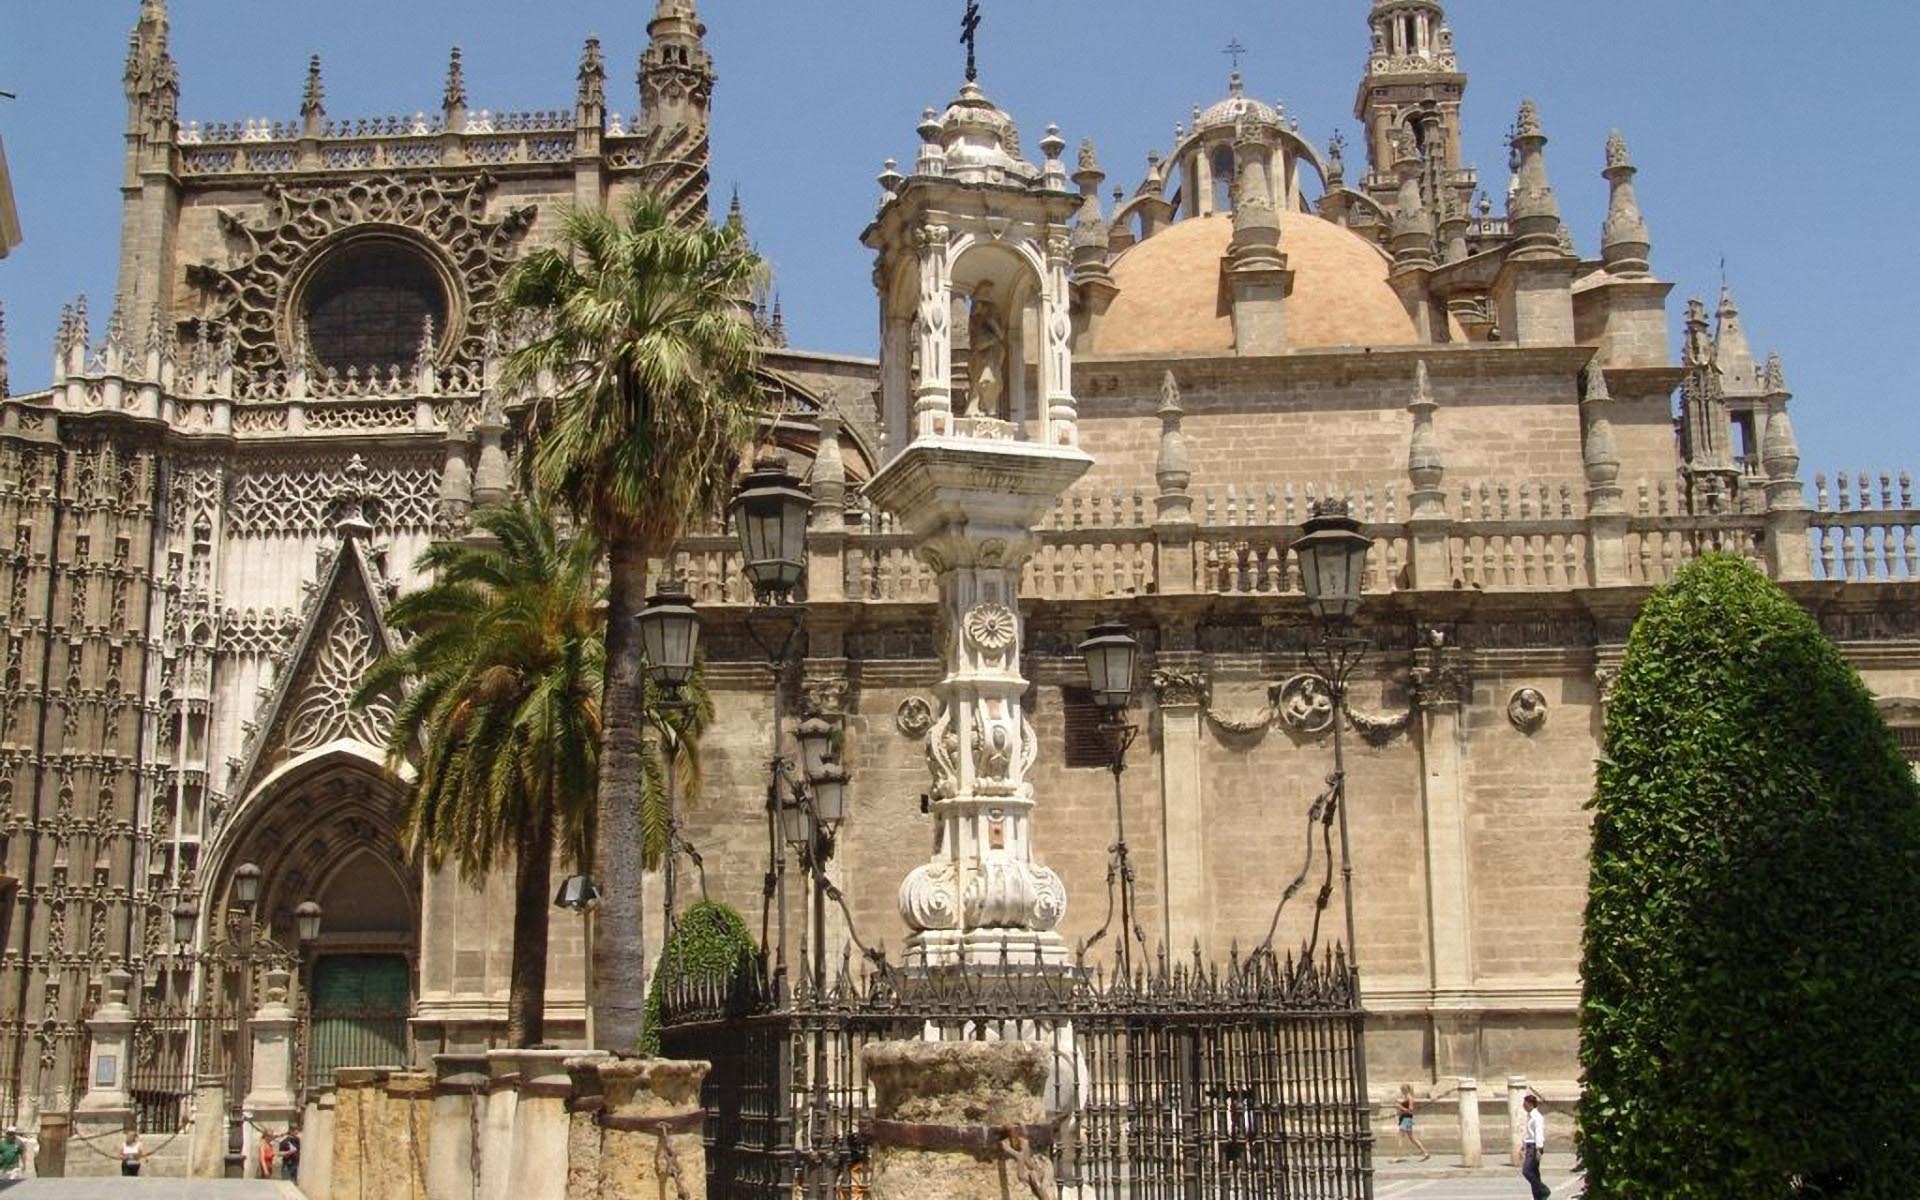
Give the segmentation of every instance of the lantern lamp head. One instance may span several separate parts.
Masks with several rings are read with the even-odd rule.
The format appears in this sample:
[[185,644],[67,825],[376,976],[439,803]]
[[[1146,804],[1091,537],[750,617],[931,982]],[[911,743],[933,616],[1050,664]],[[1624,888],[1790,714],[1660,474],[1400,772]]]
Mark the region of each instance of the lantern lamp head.
[[232,883],[234,902],[243,907],[251,907],[258,901],[261,888],[262,870],[256,863],[248,862],[242,864],[235,870]]
[[320,934],[323,912],[321,907],[316,901],[308,900],[297,906],[295,910],[295,916],[298,938],[301,943],[311,943],[317,940]]
[[751,472],[740,483],[728,508],[739,540],[746,570],[757,600],[763,603],[785,602],[799,585],[805,573],[805,536],[813,500],[779,455],[768,454],[757,459]]
[[1127,626],[1115,619],[1108,618],[1095,625],[1078,647],[1087,671],[1089,683],[1096,705],[1109,716],[1121,713],[1131,705],[1134,687],[1134,677],[1139,645]]
[[701,620],[682,582],[673,580],[663,584],[637,616],[648,677],[660,691],[675,697],[693,676]]
[[1328,625],[1343,625],[1353,620],[1361,603],[1368,554],[1373,541],[1360,532],[1362,523],[1352,516],[1347,501],[1330,497],[1317,502],[1304,526],[1304,536],[1294,544],[1308,607],[1315,618]]

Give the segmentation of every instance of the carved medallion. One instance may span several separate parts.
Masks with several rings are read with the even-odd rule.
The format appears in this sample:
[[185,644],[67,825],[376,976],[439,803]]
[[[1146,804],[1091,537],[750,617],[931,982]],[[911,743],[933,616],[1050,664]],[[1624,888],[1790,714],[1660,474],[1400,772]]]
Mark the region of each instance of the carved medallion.
[[964,628],[969,641],[978,649],[997,654],[1011,646],[1017,633],[1017,617],[1011,609],[996,603],[986,603],[975,606],[964,617]]
[[1331,728],[1333,717],[1333,704],[1330,691],[1323,679],[1313,673],[1302,673],[1286,680],[1278,687],[1276,707],[1281,720],[1291,729],[1304,734],[1320,734]]
[[925,697],[911,696],[901,702],[896,711],[895,724],[900,733],[911,738],[923,738],[933,725],[934,716],[931,704]]
[[1510,698],[1507,708],[1508,718],[1515,728],[1525,734],[1531,735],[1544,726],[1548,713],[1548,703],[1543,693],[1533,687],[1524,687],[1515,691]]

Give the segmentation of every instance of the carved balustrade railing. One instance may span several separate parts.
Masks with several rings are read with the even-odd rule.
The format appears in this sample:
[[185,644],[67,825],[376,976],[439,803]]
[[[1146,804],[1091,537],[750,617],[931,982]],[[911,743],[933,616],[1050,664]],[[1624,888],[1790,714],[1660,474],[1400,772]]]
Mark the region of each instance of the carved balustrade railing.
[[1488,591],[1536,590],[1566,590],[1590,585],[1588,525],[1583,518],[1458,521],[1449,527],[1449,559],[1462,586]]
[[[572,111],[491,114],[483,110],[469,114],[458,132],[448,130],[443,116],[395,116],[328,122],[313,139],[304,139],[301,122],[260,119],[234,122],[186,123],[179,134],[178,161],[182,177],[419,169],[464,165],[495,166],[522,163],[565,163],[575,151],[575,123]],[[616,120],[607,131],[620,130]]]
[[1833,581],[1920,580],[1920,511],[1908,510],[1856,511],[1816,515],[1809,534],[1814,578]]

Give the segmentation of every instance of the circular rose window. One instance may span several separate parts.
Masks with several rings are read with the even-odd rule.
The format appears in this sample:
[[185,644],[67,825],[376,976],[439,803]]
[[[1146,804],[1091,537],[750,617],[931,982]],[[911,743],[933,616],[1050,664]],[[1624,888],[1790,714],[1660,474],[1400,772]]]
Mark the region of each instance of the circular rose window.
[[358,238],[339,247],[320,263],[305,287],[303,305],[308,345],[314,361],[336,370],[383,371],[395,364],[412,364],[416,359],[426,321],[432,319],[436,331],[445,332],[448,304],[439,274],[424,254],[404,242],[388,238]]

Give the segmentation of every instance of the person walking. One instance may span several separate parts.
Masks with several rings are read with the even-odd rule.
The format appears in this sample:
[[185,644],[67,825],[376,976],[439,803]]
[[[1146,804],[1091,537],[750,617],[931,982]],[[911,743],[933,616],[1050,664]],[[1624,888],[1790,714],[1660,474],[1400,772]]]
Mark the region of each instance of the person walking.
[[123,1177],[139,1177],[145,1152],[138,1133],[134,1127],[129,1126],[125,1130],[122,1144],[119,1149],[120,1172]]
[[8,1125],[0,1139],[0,1180],[19,1180],[25,1178],[25,1144],[20,1138],[17,1126]]
[[300,1149],[300,1134],[298,1126],[290,1126],[280,1140],[277,1148],[282,1179],[295,1182],[297,1178]]
[[1430,1157],[1430,1153],[1414,1132],[1414,1115],[1416,1104],[1412,1084],[1403,1082],[1396,1106],[1396,1123],[1398,1135],[1402,1143],[1408,1144],[1420,1154],[1420,1161],[1427,1161]]
[[1522,1144],[1522,1161],[1521,1174],[1531,1187],[1533,1200],[1546,1200],[1552,1192],[1541,1176],[1542,1160],[1546,1146],[1546,1130],[1544,1114],[1540,1110],[1538,1095],[1530,1092],[1522,1101],[1526,1114]]

